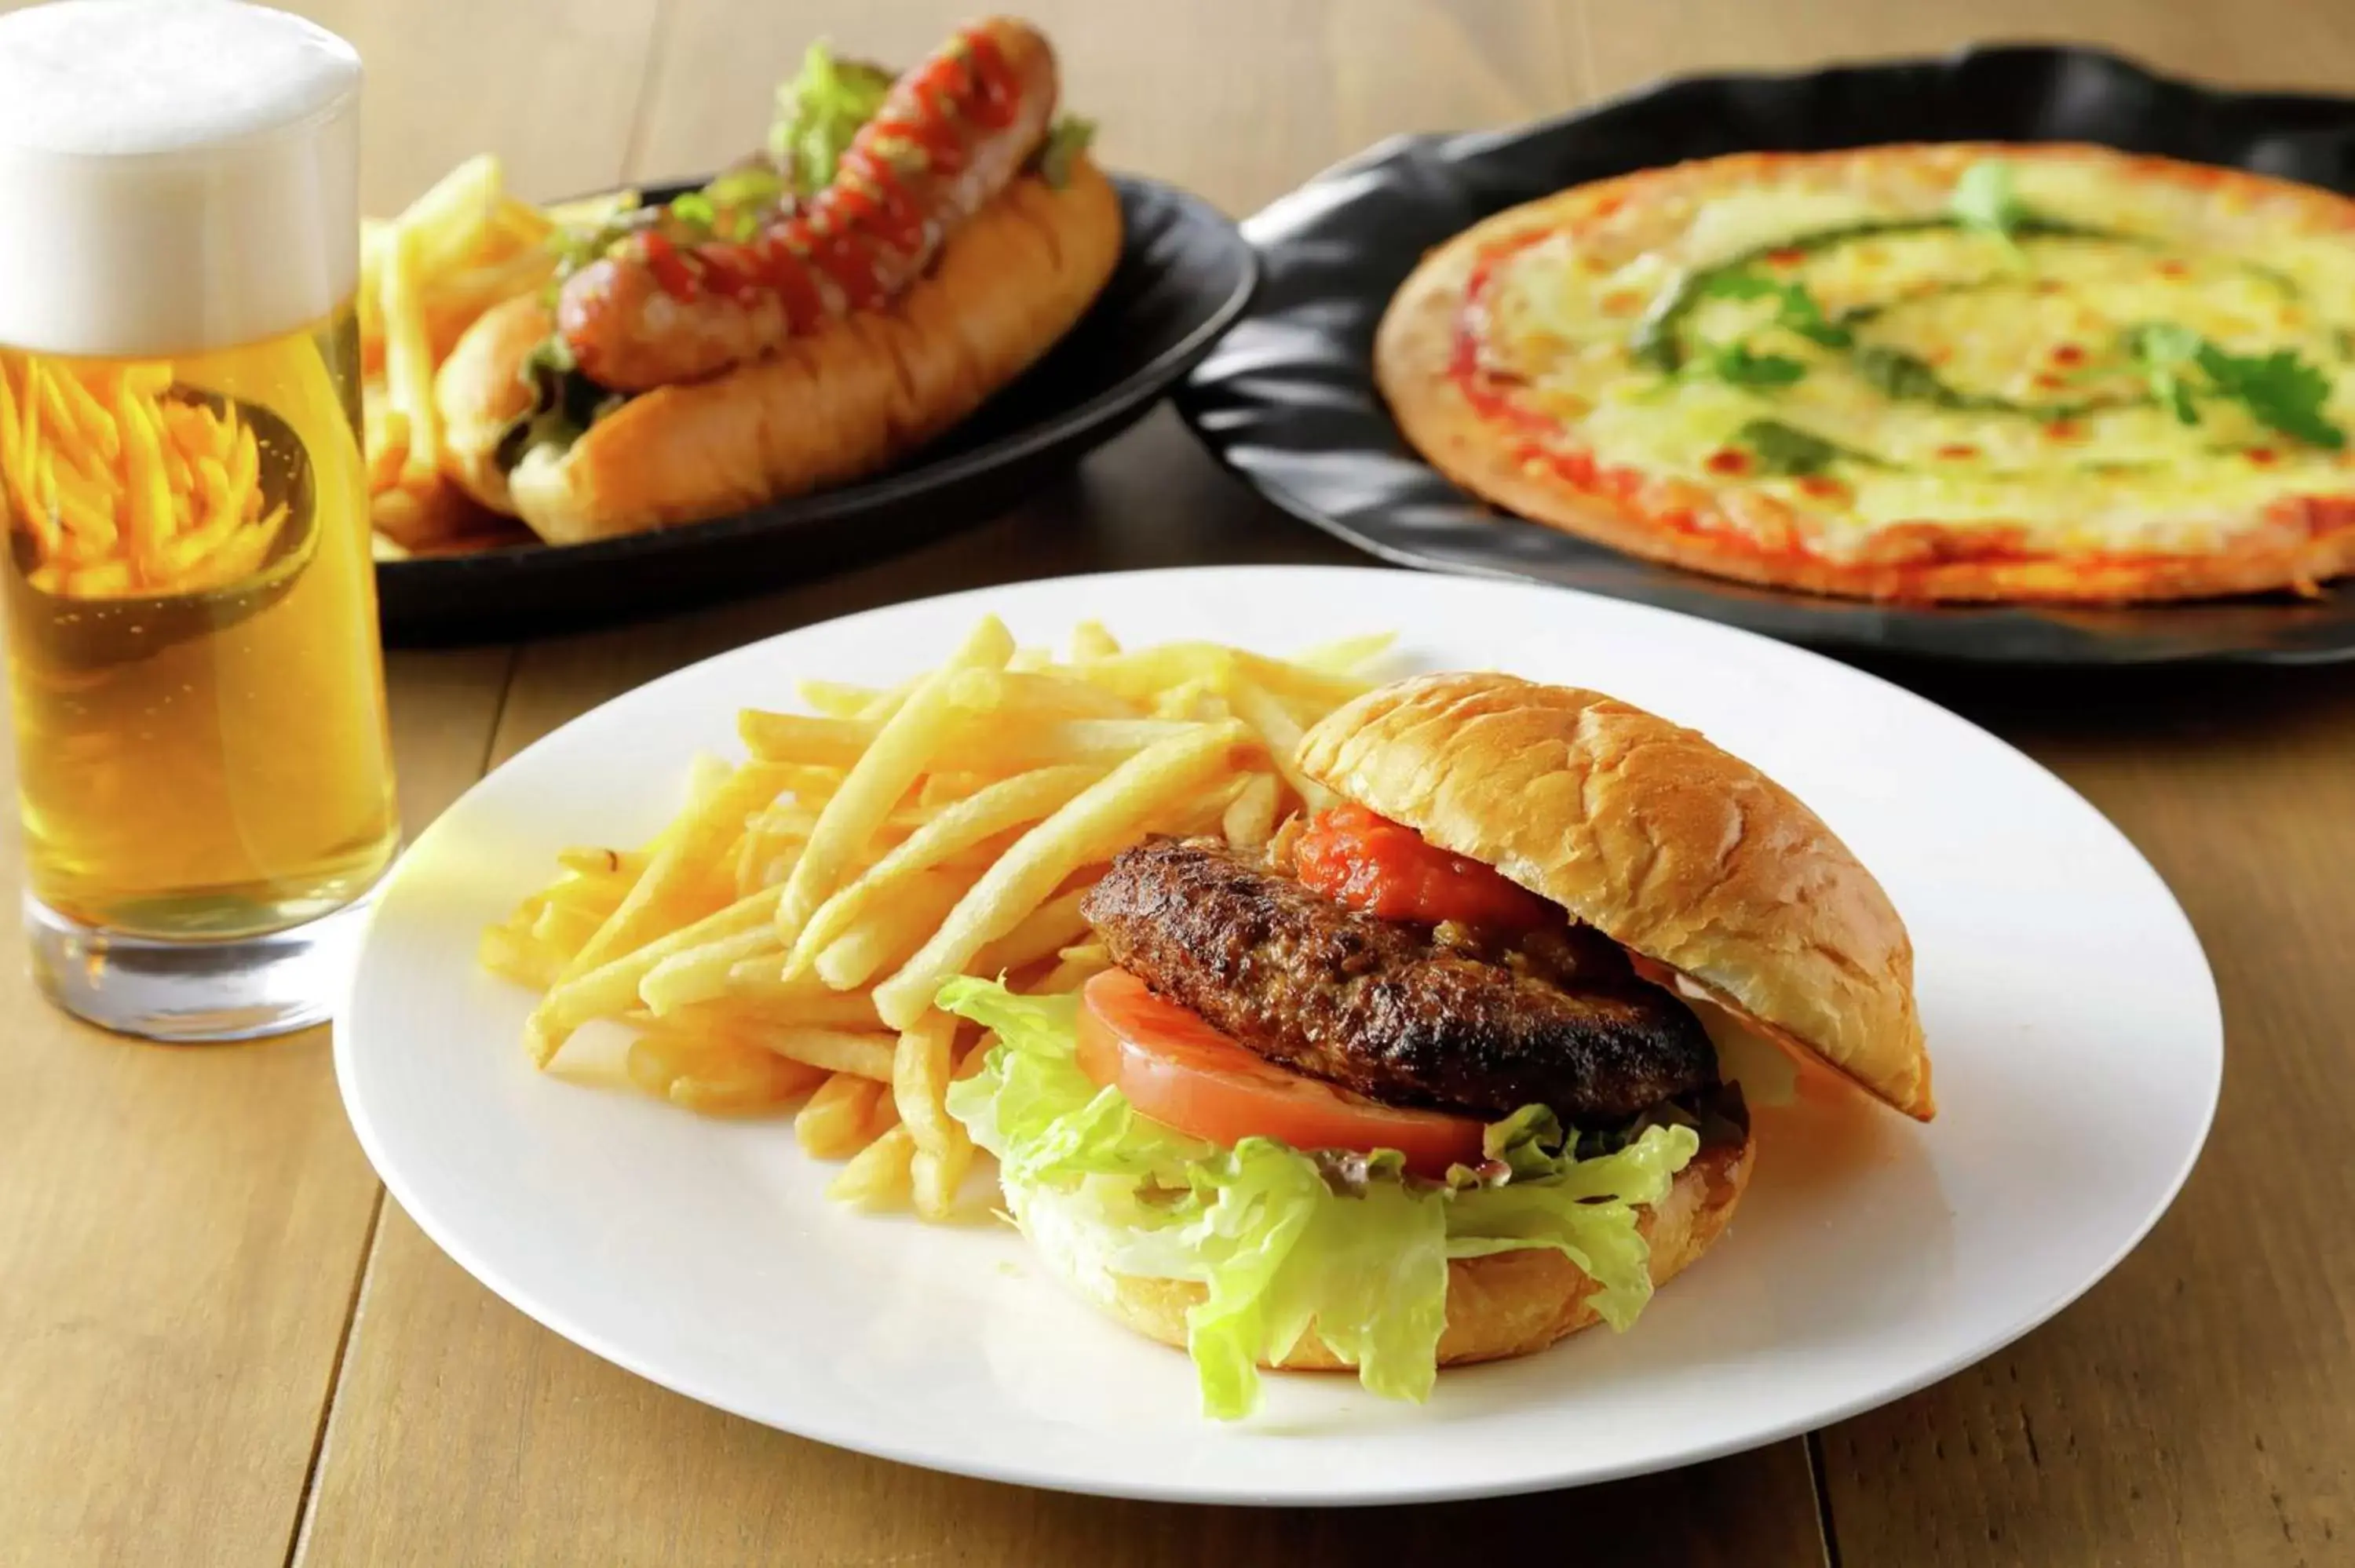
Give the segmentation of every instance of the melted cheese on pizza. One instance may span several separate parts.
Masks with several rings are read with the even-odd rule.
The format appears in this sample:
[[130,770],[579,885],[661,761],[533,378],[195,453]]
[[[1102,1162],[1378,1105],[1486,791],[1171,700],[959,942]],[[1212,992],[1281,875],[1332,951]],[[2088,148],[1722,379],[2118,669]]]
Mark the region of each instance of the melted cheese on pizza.
[[[2206,552],[2282,501],[2350,489],[2344,433],[2355,418],[2355,236],[2242,186],[2136,179],[2126,160],[2021,154],[1965,179],[1878,178],[1837,165],[1773,171],[1755,186],[1672,196],[1638,211],[1603,214],[1496,252],[1472,306],[1480,367],[1596,462],[1702,486],[1733,522],[1770,510],[1822,557],[1859,558],[1880,530],[1908,522],[1989,531],[2023,554]],[[1955,194],[1975,178],[2000,197],[1994,219]]]

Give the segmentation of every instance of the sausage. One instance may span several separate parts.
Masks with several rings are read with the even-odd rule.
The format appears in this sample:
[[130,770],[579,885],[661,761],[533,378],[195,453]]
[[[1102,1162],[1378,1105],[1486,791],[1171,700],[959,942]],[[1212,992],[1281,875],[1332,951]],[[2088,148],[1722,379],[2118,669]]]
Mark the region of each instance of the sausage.
[[1261,1056],[1382,1101],[1497,1118],[1533,1102],[1550,1106],[1571,1125],[1590,1130],[1618,1125],[1667,1099],[1718,1086],[1715,1051],[1692,1012],[1630,971],[1625,952],[1595,932],[1566,925],[1501,956],[1452,945],[1441,930],[1390,922],[1335,902],[1215,841],[1159,838],[1122,851],[1080,906],[1115,963]]
[[558,325],[580,369],[602,385],[627,393],[709,377],[762,357],[831,319],[886,303],[922,274],[947,235],[1010,183],[1047,134],[1057,98],[1056,63],[1046,38],[1022,21],[996,17],[962,29],[923,63],[897,79],[875,117],[856,134],[829,185],[800,206],[783,210],[748,239],[677,246],[657,230],[643,231],[567,281],[558,302]]

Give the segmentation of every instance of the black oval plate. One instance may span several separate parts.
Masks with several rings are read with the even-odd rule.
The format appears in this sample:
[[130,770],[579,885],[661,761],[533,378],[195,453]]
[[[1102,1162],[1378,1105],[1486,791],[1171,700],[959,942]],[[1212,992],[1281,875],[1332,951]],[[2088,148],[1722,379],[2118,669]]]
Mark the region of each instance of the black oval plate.
[[1938,59],[1843,67],[1799,75],[1723,75],[1672,80],[1599,107],[1509,132],[1390,140],[1318,177],[1243,224],[1266,271],[1253,307],[1180,391],[1179,409],[1216,455],[1284,509],[1372,554],[1405,566],[1556,583],[1691,612],[1799,642],[1997,663],[2130,663],[2204,659],[2316,663],[2355,657],[2355,588],[2311,601],[2283,595],[2169,606],[2083,609],[1891,607],[1759,588],[1652,564],[1496,512],[1427,466],[1398,433],[1375,388],[1370,364],[1374,329],[1391,295],[1426,249],[1495,212],[1577,184],[1657,165],[1746,150],[1800,151],[1920,140],[2087,141],[2355,190],[2355,98],[2227,92],[2157,76],[2116,56],[2079,48],[1994,47]]
[[[1114,175],[1125,231],[1114,276],[1085,315],[1044,358],[955,429],[895,469],[871,479],[717,520],[570,546],[528,546],[378,564],[383,633],[394,644],[503,641],[688,608],[802,579],[986,521],[1051,471],[1132,424],[1199,360],[1251,302],[1259,263],[1229,218],[1197,196],[1153,180]],[[655,201],[690,186],[649,189]]]

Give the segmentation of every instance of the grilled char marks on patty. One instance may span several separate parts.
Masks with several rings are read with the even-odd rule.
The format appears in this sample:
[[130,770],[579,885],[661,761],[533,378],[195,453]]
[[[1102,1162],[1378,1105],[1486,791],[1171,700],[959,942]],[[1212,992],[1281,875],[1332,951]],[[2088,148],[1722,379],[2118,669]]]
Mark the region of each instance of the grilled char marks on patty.
[[1662,991],[1636,978],[1618,947],[1582,927],[1532,934],[1508,953],[1478,948],[1455,930],[1393,923],[1342,906],[1216,841],[1156,838],[1122,853],[1081,906],[1114,962],[1263,1057],[1389,1103],[1431,1107],[1495,1118],[1541,1102],[1575,1125],[1623,1121],[1671,1096],[1717,1084],[1715,1052],[1692,1012]]

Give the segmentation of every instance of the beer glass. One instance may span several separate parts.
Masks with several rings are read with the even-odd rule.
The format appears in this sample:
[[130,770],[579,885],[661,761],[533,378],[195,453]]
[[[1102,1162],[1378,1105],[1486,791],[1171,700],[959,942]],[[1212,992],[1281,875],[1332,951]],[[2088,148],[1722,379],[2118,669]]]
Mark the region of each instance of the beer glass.
[[24,840],[24,909],[37,977],[54,1001],[104,1027],[169,1040],[240,1038],[297,1027],[325,1015],[356,930],[357,905],[389,863],[398,841],[359,440],[357,185],[359,62],[347,44],[306,21],[230,0],[68,0],[0,16],[0,514],[7,524],[6,644]]

